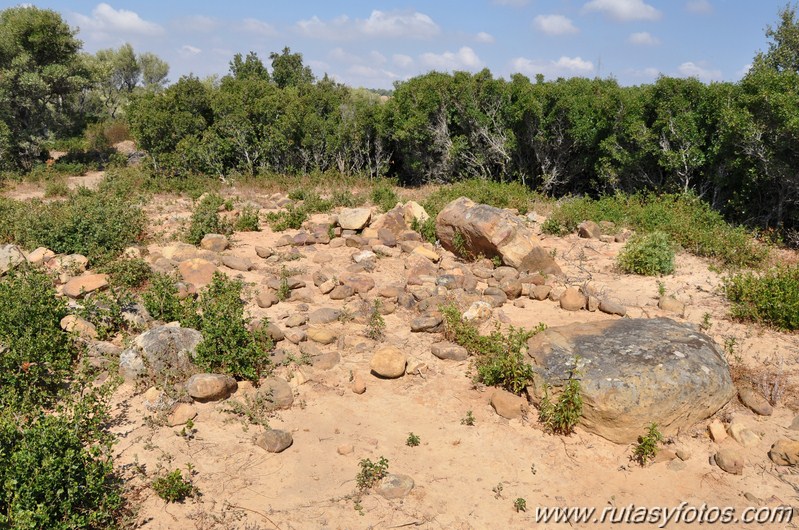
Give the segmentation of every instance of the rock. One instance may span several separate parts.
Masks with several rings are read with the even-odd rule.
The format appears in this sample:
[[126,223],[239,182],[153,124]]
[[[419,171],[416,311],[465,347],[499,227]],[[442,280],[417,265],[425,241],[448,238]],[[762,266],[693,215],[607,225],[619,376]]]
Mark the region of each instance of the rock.
[[370,250],[362,250],[352,255],[352,260],[356,263],[360,263],[364,261],[374,261],[378,258],[376,254]]
[[180,262],[197,257],[198,249],[193,245],[186,243],[173,243],[161,249],[161,253],[162,257],[179,263]]
[[730,448],[723,448],[716,453],[714,461],[715,460],[716,465],[727,473],[738,475],[742,474],[745,463],[743,455],[737,450]]
[[373,373],[381,377],[388,378],[397,378],[404,375],[407,361],[406,354],[394,346],[386,345],[379,348],[374,354],[370,362],[370,368]]
[[534,285],[531,290],[530,294],[530,298],[540,301],[546,300],[549,296],[552,288],[548,285]]
[[599,239],[602,235],[601,230],[598,224],[593,221],[587,220],[589,221],[584,221],[577,226],[579,238]]
[[202,341],[202,334],[198,331],[192,329],[166,325],[157,327],[145,332],[133,339],[131,346],[120,354],[120,372],[124,377],[132,379],[145,374],[148,367],[153,375],[160,376],[162,372],[178,372],[188,370],[195,355],[197,345]]
[[197,415],[197,411],[191,404],[185,403],[178,403],[172,411],[167,417],[166,422],[169,427],[174,427],[186,424],[189,420],[193,420]]
[[176,404],[176,400],[170,397],[164,392],[155,387],[150,387],[144,394],[143,404],[148,411],[157,412],[163,412],[172,410]]
[[515,395],[503,389],[497,389],[491,394],[490,403],[498,415],[508,419],[515,419],[521,417],[528,407],[527,400],[520,396]]
[[378,494],[386,499],[399,499],[408,495],[414,486],[414,482],[412,478],[406,475],[394,474],[388,474],[377,484],[376,491]]
[[586,298],[576,287],[568,287],[559,298],[559,303],[561,308],[568,311],[576,311],[584,309],[586,305]]
[[789,429],[799,431],[799,416],[796,416],[789,427]]
[[63,294],[71,298],[79,298],[89,293],[103,289],[108,286],[108,274],[88,274],[73,278],[66,283],[63,287]]
[[685,304],[679,301],[672,297],[668,296],[664,296],[659,299],[658,306],[659,309],[682,316],[684,315],[685,311]]
[[433,355],[440,359],[446,360],[461,361],[468,359],[468,352],[463,346],[448,342],[439,342],[433,344],[431,347],[431,351]]
[[722,443],[727,437],[727,433],[722,423],[717,419],[709,424],[708,429],[711,439],[718,444]]
[[344,208],[338,215],[338,223],[341,228],[345,230],[362,230],[367,224],[371,217],[371,208]]
[[484,301],[476,301],[470,305],[470,306],[462,315],[463,319],[478,324],[484,322],[492,316],[492,305]]
[[[45,263],[55,257],[55,253],[45,247],[38,247],[27,255],[28,262],[34,265],[41,265]],[[3,267],[2,264],[2,258],[0,258],[0,274],[2,274]],[[2,250],[0,250],[0,254],[2,254]]]
[[248,258],[235,256],[231,255],[223,255],[222,258],[222,263],[227,267],[239,271],[248,271],[252,269],[252,262]]
[[600,303],[599,299],[592,295],[587,297],[587,310],[591,312],[595,312],[598,308]]
[[256,395],[261,399],[268,403],[266,410],[271,411],[290,408],[293,404],[294,398],[293,392],[288,382],[281,378],[277,377],[269,377],[262,381],[257,391]]
[[508,298],[504,291],[497,287],[487,287],[483,292],[483,296],[490,305],[495,308],[501,307],[503,305],[507,302]]
[[297,327],[304,325],[308,321],[308,316],[303,314],[296,314],[289,317],[284,323],[285,326],[290,328]]
[[288,301],[295,302],[303,302],[308,304],[316,302],[317,295],[314,289],[309,287],[306,287],[292,290]]
[[330,330],[326,328],[318,327],[310,327],[307,331],[307,338],[315,342],[325,345],[330,344],[336,341],[337,337],[335,333]]
[[403,205],[402,209],[406,226],[411,226],[414,220],[420,223],[422,223],[431,218],[424,208],[415,201],[408,201]]
[[522,285],[520,281],[516,279],[512,279],[508,278],[501,281],[499,287],[506,295],[508,299],[513,300],[517,299],[521,295],[522,289]]
[[287,340],[293,344],[299,344],[299,343],[307,340],[307,335],[305,331],[301,329],[290,329],[285,332],[285,336],[286,340]]
[[266,247],[256,245],[254,248],[258,257],[265,259],[271,257],[274,253],[274,249]]
[[738,396],[742,404],[743,404],[758,415],[765,416],[770,416],[773,412],[773,407],[761,394],[748,387],[741,387],[738,391]]
[[385,228],[382,228],[377,231],[378,233],[378,238],[383,246],[391,248],[396,247],[397,243],[397,239],[395,234],[392,231]]
[[200,373],[192,376],[186,383],[186,388],[189,395],[194,399],[201,402],[218,401],[228,398],[237,388],[237,383],[232,377],[222,374]]
[[332,351],[330,352],[325,352],[312,356],[311,363],[313,367],[322,370],[329,370],[338,365],[341,359],[340,354],[336,351]]
[[507,266],[499,266],[492,272],[492,276],[499,281],[510,280],[515,280],[519,278],[519,272],[515,268]]
[[97,339],[97,334],[96,327],[90,322],[76,315],[67,315],[60,320],[60,325],[63,330],[69,333],[76,333],[79,337],[87,339]]
[[748,448],[757,446],[760,441],[760,437],[750,429],[746,427],[743,423],[733,421],[728,428],[728,433],[733,439],[744,447]]
[[26,262],[25,256],[21,249],[17,246],[12,244],[8,244],[4,245],[0,245],[0,275],[4,275],[10,270],[15,268],[20,264]]
[[259,308],[268,308],[280,302],[276,293],[272,290],[260,291],[256,297],[256,302]]
[[203,249],[215,252],[221,252],[228,248],[229,244],[229,241],[227,237],[221,234],[206,234],[202,239],[199,246]]
[[605,300],[601,300],[599,304],[599,310],[603,312],[608,314],[622,316],[622,317],[626,315],[626,307],[620,304],[611,301]]
[[178,266],[178,270],[183,280],[192,284],[199,289],[211,283],[214,273],[218,271],[215,264],[203,258],[193,258],[182,262]]
[[799,440],[781,439],[773,444],[769,452],[769,457],[775,464],[785,466],[790,465],[795,466],[799,465]]
[[353,453],[354,451],[354,446],[351,444],[341,444],[337,449],[337,453],[342,456],[345,456]]
[[412,332],[436,332],[441,330],[443,322],[443,317],[440,313],[434,312],[432,313],[427,313],[416,318],[411,321],[410,326]]
[[351,287],[353,291],[359,294],[365,294],[374,288],[375,284],[374,280],[370,276],[359,274],[349,274],[341,277],[340,281],[342,285]]
[[468,252],[474,255],[481,254],[488,257],[500,256],[504,263],[522,272],[538,271],[550,274],[561,274],[560,268],[549,253],[537,244],[538,237],[518,217],[498,208],[482,204],[477,204],[465,197],[461,197],[447,204],[438,215],[436,221],[436,232],[443,247],[452,252],[456,250],[453,240],[456,233],[461,234]]
[[341,311],[333,308],[320,308],[310,313],[308,320],[309,324],[313,325],[326,324],[337,321],[341,315]]
[[293,442],[293,438],[290,432],[276,429],[269,429],[256,438],[255,444],[271,453],[279,453],[291,446]]
[[419,245],[413,249],[412,254],[419,255],[428,259],[432,262],[437,263],[440,259],[440,255],[434,251],[427,248],[423,245]]
[[325,281],[319,285],[320,292],[323,294],[329,294],[339,285],[337,281],[331,278]]
[[364,380],[360,373],[356,373],[353,378],[351,387],[353,392],[359,395],[363,394],[366,390],[366,385]]
[[713,415],[736,394],[726,361],[713,340],[688,324],[681,324],[667,318],[641,319],[626,318],[589,323],[579,323],[547,329],[528,340],[528,355],[532,358],[536,374],[528,393],[536,404],[543,395],[543,382],[557,391],[573,368],[573,359],[579,356],[581,368],[581,390],[584,406],[580,423],[587,430],[617,443],[632,443],[636,441],[642,426],[655,422],[666,436],[671,435]]

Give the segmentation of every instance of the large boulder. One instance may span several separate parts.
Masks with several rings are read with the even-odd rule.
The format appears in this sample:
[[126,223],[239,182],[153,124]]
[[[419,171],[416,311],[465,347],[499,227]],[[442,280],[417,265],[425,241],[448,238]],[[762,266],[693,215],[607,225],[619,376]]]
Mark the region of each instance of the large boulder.
[[165,325],[154,328],[139,335],[132,342],[131,346],[120,354],[120,372],[125,378],[132,379],[144,375],[149,371],[154,374],[159,374],[163,371],[181,371],[188,370],[196,353],[196,347],[202,340],[202,335],[199,331],[189,328]]
[[441,210],[436,219],[436,233],[443,247],[456,254],[459,249],[454,243],[457,233],[462,236],[466,251],[475,256],[480,255],[490,258],[499,256],[505,264],[524,272],[538,271],[550,274],[561,274],[561,270],[551,255],[538,244],[536,235],[516,216],[507,211],[484,204],[478,204],[465,197],[461,197],[452,201]]
[[6,245],[0,245],[0,275],[3,275],[20,264],[26,261],[24,254],[20,248],[15,245],[8,244]]
[[338,216],[338,223],[342,229],[357,230],[363,229],[368,223],[371,217],[371,208],[343,208]]
[[584,412],[579,423],[586,429],[616,443],[634,443],[650,423],[655,422],[664,434],[673,434],[711,416],[733,398],[736,393],[727,364],[712,339],[689,324],[682,324],[666,318],[651,319],[625,319],[573,324],[549,329],[528,340],[528,355],[532,358],[536,374],[528,392],[534,402],[538,403],[543,395],[545,383],[551,388],[553,396],[557,394],[574,367],[574,360],[578,359]]

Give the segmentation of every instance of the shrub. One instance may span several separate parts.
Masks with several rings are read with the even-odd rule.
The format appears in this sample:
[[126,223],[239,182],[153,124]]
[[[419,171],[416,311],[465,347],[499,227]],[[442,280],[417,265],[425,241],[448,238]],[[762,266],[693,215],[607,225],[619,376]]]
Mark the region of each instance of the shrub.
[[668,235],[663,232],[656,231],[648,234],[634,236],[627,242],[617,258],[619,267],[625,272],[643,275],[650,275],[669,274],[673,272],[675,255],[673,246]]
[[731,313],[734,318],[764,323],[785,330],[799,330],[799,265],[775,267],[762,274],[748,272],[732,275],[725,280],[724,288],[726,296],[732,304]]
[[453,200],[463,196],[468,198],[477,203],[487,204],[499,208],[514,208],[523,214],[527,213],[534,202],[543,200],[542,196],[533,192],[521,183],[515,182],[504,183],[480,179],[471,179],[458,182],[451,185],[441,187],[427,197],[422,205],[431,217],[435,218],[444,206]]
[[195,327],[199,325],[197,320],[196,309],[193,299],[189,298],[182,300],[178,297],[178,288],[176,284],[177,280],[174,276],[162,273],[154,273],[148,289],[142,293],[142,300],[145,307],[154,319],[169,322],[178,321],[189,327]]
[[372,306],[369,311],[368,320],[366,326],[366,337],[376,341],[382,341],[385,336],[385,332],[386,324],[384,319],[380,312],[381,306],[381,302],[379,299],[375,299]]
[[0,343],[5,348],[0,355],[0,409],[7,406],[22,409],[51,406],[54,402],[59,389],[70,374],[77,351],[69,335],[60,328],[60,321],[68,313],[65,299],[57,298],[51,279],[43,273],[35,270],[21,270],[10,272],[0,280]]
[[244,206],[234,224],[234,229],[237,231],[260,231],[259,220],[260,222],[258,211],[257,209],[251,206]]
[[[544,385],[544,395],[539,404],[539,418],[548,431],[559,434],[568,435],[573,432],[573,428],[578,422],[582,414],[583,403],[581,395],[580,372],[575,369],[570,374],[556,402],[551,401],[548,386]],[[575,358],[575,365],[579,362]]]
[[123,309],[136,303],[133,297],[125,288],[112,288],[106,292],[93,293],[84,298],[83,305],[76,313],[91,323],[95,326],[98,340],[107,340],[111,338],[117,333],[130,326],[123,316]]
[[299,229],[308,218],[308,212],[303,208],[288,207],[285,211],[271,212],[267,213],[267,221],[274,232],[278,232],[290,229]]
[[262,326],[252,331],[248,331],[249,320],[244,317],[244,306],[241,296],[243,285],[240,280],[231,280],[221,273],[215,273],[211,283],[201,294],[199,302],[200,316],[200,329],[204,339],[198,344],[195,362],[203,370],[218,373],[225,373],[238,378],[257,382],[270,367],[269,352],[274,345]]
[[232,232],[229,224],[223,221],[219,215],[219,209],[225,202],[223,198],[215,193],[208,193],[198,203],[193,211],[187,236],[186,241],[191,244],[198,245],[206,234],[223,234],[228,235]]
[[176,469],[163,476],[154,479],[151,485],[156,494],[168,503],[173,502],[182,502],[186,498],[197,493],[196,489],[189,479],[184,478],[180,470]]
[[57,197],[65,197],[69,195],[69,188],[65,180],[61,179],[53,179],[46,182],[45,187],[44,196],[48,198]]
[[437,241],[436,226],[436,222],[434,217],[431,217],[423,222],[419,222],[417,218],[414,218],[411,223],[411,229],[417,232],[427,241],[433,244]]
[[109,280],[112,285],[120,286],[130,288],[137,288],[146,282],[152,275],[152,270],[149,264],[141,258],[123,258],[108,263],[101,268],[100,271],[109,275]]
[[406,440],[406,445],[410,447],[415,447],[420,445],[420,437],[412,432],[410,432]]
[[356,484],[359,491],[363,492],[372,488],[383,478],[388,475],[388,460],[381,456],[376,464],[369,459],[363,459],[359,461],[360,470],[356,477]]
[[371,202],[374,204],[379,206],[383,212],[387,212],[395,207],[399,200],[399,198],[394,189],[390,184],[381,181],[372,191],[371,196]]
[[648,428],[646,435],[639,437],[638,443],[634,448],[632,458],[642,466],[644,466],[656,457],[658,450],[658,443],[662,441],[663,437],[659,430],[656,423],[651,423]]

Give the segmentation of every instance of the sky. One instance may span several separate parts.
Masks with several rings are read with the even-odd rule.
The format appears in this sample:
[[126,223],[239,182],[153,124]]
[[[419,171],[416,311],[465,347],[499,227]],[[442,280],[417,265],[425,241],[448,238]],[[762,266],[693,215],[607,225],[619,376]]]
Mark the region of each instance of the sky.
[[170,63],[170,80],[175,81],[184,75],[226,75],[233,54],[255,51],[269,67],[268,54],[290,46],[292,52],[299,52],[318,77],[326,73],[344,84],[374,88],[391,88],[393,83],[430,71],[478,71],[488,67],[495,76],[507,78],[517,71],[532,78],[540,72],[547,79],[572,76],[614,78],[624,86],[651,83],[660,75],[697,78],[705,82],[739,80],[757,52],[768,49],[765,28],[778,23],[778,12],[787,0],[523,0],[284,1],[110,0],[104,2],[77,0],[41,0],[31,4],[58,11],[70,25],[77,28],[86,52],[118,47],[129,41],[137,52],[153,52]]

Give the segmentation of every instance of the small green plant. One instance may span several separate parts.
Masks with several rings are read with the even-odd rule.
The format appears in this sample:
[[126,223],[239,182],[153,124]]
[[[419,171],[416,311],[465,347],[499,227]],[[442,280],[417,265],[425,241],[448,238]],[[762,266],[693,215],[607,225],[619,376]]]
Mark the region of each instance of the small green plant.
[[420,437],[412,432],[410,432],[406,440],[406,445],[410,447],[415,447],[420,445]]
[[461,424],[463,425],[470,426],[474,426],[475,424],[475,418],[473,414],[472,410],[468,410],[465,415],[461,420]]
[[45,185],[44,196],[48,198],[57,197],[65,197],[69,195],[69,188],[65,180],[61,179],[55,179],[53,180],[49,180]]
[[740,354],[737,349],[737,339],[732,336],[727,336],[724,341],[724,350],[726,359],[729,364],[741,364],[742,358]]
[[461,232],[457,231],[453,234],[452,241],[453,249],[455,254],[460,257],[464,259],[470,259],[470,254],[466,247],[466,241],[464,236]]
[[525,499],[520,497],[520,498],[515,499],[513,505],[516,512],[526,512],[527,506],[526,501]]
[[190,496],[196,495],[198,491],[192,483],[190,479],[185,478],[179,469],[176,469],[163,476],[157,478],[152,481],[151,486],[158,496],[168,503],[181,502]]
[[241,417],[244,421],[243,425],[245,432],[250,424],[263,427],[269,429],[268,417],[270,412],[275,409],[275,403],[270,393],[259,391],[251,395],[245,394],[243,402],[233,399],[228,400],[226,403],[227,407],[224,411]]
[[648,462],[653,460],[656,456],[658,451],[658,444],[664,439],[658,428],[657,424],[653,422],[649,426],[645,435],[639,437],[638,442],[633,451],[632,459],[639,463],[641,466],[645,466]]
[[544,394],[539,404],[539,418],[547,430],[553,433],[564,435],[570,435],[582,415],[583,403],[581,393],[580,373],[576,367],[580,359],[575,359],[575,367],[571,372],[558,398],[557,402],[553,402],[549,394],[549,388],[546,384],[543,389]]
[[648,276],[673,273],[674,269],[674,263],[675,255],[673,245],[667,233],[657,231],[648,234],[633,236],[625,245],[618,257],[618,264],[621,270],[625,272]]
[[360,470],[356,476],[356,484],[359,492],[365,492],[372,488],[382,479],[388,475],[388,460],[381,456],[375,464],[369,459],[363,459],[359,461]]
[[501,482],[492,488],[492,492],[493,492],[496,499],[498,499],[502,498],[502,493],[504,489],[504,487],[502,483]]
[[129,324],[123,316],[123,310],[133,304],[135,300],[131,294],[125,288],[112,288],[107,291],[94,293],[84,298],[83,305],[76,312],[79,316],[85,319],[95,326],[98,340],[109,340],[117,333],[129,328]]
[[289,276],[287,269],[284,264],[281,269],[280,278],[280,282],[279,287],[276,294],[278,300],[283,301],[287,300],[291,294],[291,290],[290,285],[288,280]]
[[369,314],[365,336],[376,341],[382,341],[385,336],[385,330],[386,326],[385,321],[380,312],[382,302],[378,299],[375,299]]
[[766,324],[782,330],[799,330],[799,265],[777,267],[760,274],[745,272],[732,275],[726,279],[724,285],[725,295],[732,304],[731,313],[734,318]]
[[259,223],[260,221],[257,208],[247,205],[242,208],[234,224],[234,229],[237,231],[259,231],[260,229]]
[[372,203],[379,206],[383,212],[387,212],[393,208],[399,202],[399,198],[391,185],[385,182],[381,182],[372,190],[371,199]]
[[187,442],[193,439],[197,431],[197,430],[192,419],[189,419],[185,424],[180,431],[175,434],[185,439]]
[[431,243],[435,244],[437,239],[436,230],[436,223],[434,218],[430,217],[421,223],[418,218],[414,217],[411,222],[411,229],[419,233],[422,237],[422,238]]
[[216,193],[210,193],[204,195],[193,211],[186,239],[187,242],[196,245],[200,243],[205,235],[214,233],[228,235],[232,232],[232,227],[219,216],[219,210],[225,203],[224,199]]
[[274,232],[280,232],[289,229],[297,229],[301,228],[303,223],[308,219],[308,213],[306,209],[302,207],[289,206],[286,210],[275,212],[268,212],[266,218],[267,221]]
[[710,329],[712,325],[711,321],[711,317],[710,313],[706,312],[703,315],[702,320],[699,326],[701,331],[706,331]]
[[665,296],[666,292],[665,283],[659,280],[655,283],[657,283],[658,294],[659,298],[663,298]]
[[109,282],[113,285],[129,288],[137,288],[149,280],[152,274],[152,270],[149,264],[141,258],[122,258],[111,262],[100,268],[100,271],[109,275]]
[[502,266],[502,260],[501,256],[497,255],[496,255],[491,258],[491,261],[495,268]]
[[542,223],[541,228],[542,232],[549,235],[562,236],[568,233],[568,231],[561,223],[561,222],[551,217],[549,217]]

